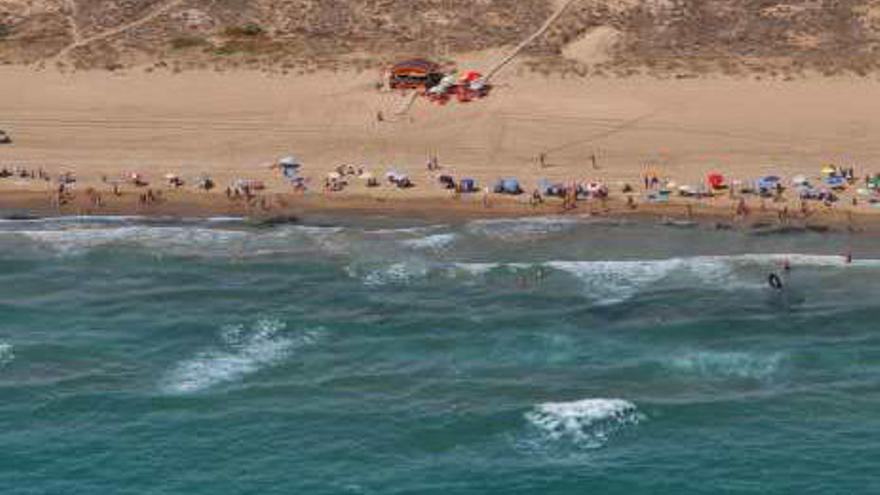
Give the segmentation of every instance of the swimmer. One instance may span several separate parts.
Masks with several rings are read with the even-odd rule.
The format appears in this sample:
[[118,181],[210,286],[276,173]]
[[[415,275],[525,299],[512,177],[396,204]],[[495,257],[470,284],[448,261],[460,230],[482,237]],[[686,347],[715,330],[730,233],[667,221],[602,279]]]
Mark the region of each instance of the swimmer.
[[783,290],[783,285],[782,281],[779,276],[775,273],[771,273],[768,277],[768,283],[770,287],[776,290]]

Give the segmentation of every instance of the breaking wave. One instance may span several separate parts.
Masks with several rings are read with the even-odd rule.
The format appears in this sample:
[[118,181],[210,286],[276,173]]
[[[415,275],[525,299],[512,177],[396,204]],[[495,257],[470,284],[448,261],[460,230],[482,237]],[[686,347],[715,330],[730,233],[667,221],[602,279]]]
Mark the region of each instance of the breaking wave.
[[568,440],[582,448],[598,448],[606,444],[610,437],[623,429],[638,424],[646,418],[633,403],[620,399],[591,398],[572,402],[551,402],[540,404],[525,414],[525,418],[545,437],[554,441]]
[[445,233],[441,234],[435,234],[420,238],[402,240],[401,244],[414,249],[429,249],[438,250],[449,246],[456,241],[457,235],[453,233]]
[[316,342],[319,334],[315,332],[304,332],[293,335],[285,331],[286,324],[277,320],[265,319],[257,321],[251,328],[240,325],[226,326],[221,333],[222,344],[199,353],[194,357],[178,364],[164,381],[161,387],[165,393],[178,394],[186,394],[201,391],[219,384],[237,380],[262,369],[277,364],[289,356],[293,351]]
[[529,217],[509,219],[501,219],[475,220],[468,223],[466,229],[469,233],[507,241],[528,240],[565,232],[572,230],[579,224],[585,222],[587,217],[568,216],[564,217],[547,216],[545,217]]

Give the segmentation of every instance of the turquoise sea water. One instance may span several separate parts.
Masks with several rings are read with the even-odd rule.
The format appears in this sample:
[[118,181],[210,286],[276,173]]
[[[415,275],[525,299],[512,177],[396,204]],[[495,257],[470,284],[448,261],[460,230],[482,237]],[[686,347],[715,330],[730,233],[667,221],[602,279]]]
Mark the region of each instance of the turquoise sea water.
[[[878,493],[880,454],[880,247],[871,236],[805,233],[759,235],[699,227],[612,223],[568,217],[481,221],[448,226],[377,219],[328,219],[310,224],[260,228],[232,219],[164,222],[130,218],[0,221],[0,494],[485,494]],[[765,279],[786,258],[792,265],[785,292],[770,291]],[[856,260],[847,265],[839,254],[852,250]]]

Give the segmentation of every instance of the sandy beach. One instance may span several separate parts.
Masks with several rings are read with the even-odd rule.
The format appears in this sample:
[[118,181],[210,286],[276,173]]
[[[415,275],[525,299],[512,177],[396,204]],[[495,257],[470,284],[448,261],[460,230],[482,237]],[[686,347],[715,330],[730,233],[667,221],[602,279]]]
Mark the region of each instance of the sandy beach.
[[[482,188],[501,177],[517,177],[529,193],[543,177],[552,181],[599,180],[610,186],[611,200],[604,205],[584,202],[575,213],[629,214],[631,210],[620,191],[624,184],[633,185],[637,212],[673,218],[709,216],[732,219],[733,205],[728,198],[695,201],[674,199],[671,205],[647,205],[640,193],[642,176],[647,172],[685,184],[702,184],[708,172],[718,171],[731,180],[751,181],[764,174],[818,178],[823,163],[855,167],[857,178],[873,172],[880,150],[873,137],[880,126],[880,85],[865,79],[750,80],[723,78],[687,79],[568,79],[508,73],[488,98],[467,104],[434,105],[420,98],[406,115],[394,115],[404,97],[375,89],[378,73],[317,73],[301,76],[270,75],[254,72],[57,72],[5,67],[0,76],[0,93],[7,95],[0,127],[9,133],[14,143],[0,147],[0,167],[44,168],[53,178],[62,172],[74,172],[79,193],[91,188],[103,195],[99,208],[81,197],[62,208],[50,206],[54,183],[11,178],[0,180],[0,207],[7,210],[66,213],[220,214],[281,215],[302,210],[338,209],[403,214],[415,212],[475,216],[545,214],[561,211],[556,201],[532,208],[525,197],[510,199],[491,195],[492,208],[486,208],[478,194],[456,199],[436,182],[437,172],[426,172],[426,158],[436,154],[445,174],[475,178]],[[342,192],[322,193],[323,177],[341,164],[352,164],[382,176],[390,168],[409,174],[416,186],[403,191],[387,185],[369,189],[356,180]],[[138,204],[135,187],[123,186],[123,198],[110,199],[109,186],[103,182],[135,171],[143,175],[152,189],[164,191],[161,201],[147,207]],[[838,224],[871,217],[874,210],[865,202],[852,207],[853,186],[830,212],[816,202],[811,217]],[[272,165],[280,156],[297,155],[310,186],[306,195],[295,194]],[[267,187],[257,202],[238,204],[225,198],[224,188],[237,179],[261,180]],[[782,203],[748,199],[756,219],[745,223],[761,223],[784,208],[797,209],[799,203],[791,192]],[[211,193],[195,193],[191,184],[201,174],[211,175],[218,187]],[[188,183],[181,191],[170,191],[162,178],[168,173],[178,174]],[[537,162],[543,152],[545,167]]]

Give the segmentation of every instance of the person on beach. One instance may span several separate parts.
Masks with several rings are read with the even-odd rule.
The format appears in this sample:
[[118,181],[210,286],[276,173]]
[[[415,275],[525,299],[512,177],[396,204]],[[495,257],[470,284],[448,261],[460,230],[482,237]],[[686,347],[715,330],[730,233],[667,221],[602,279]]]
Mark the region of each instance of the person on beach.
[[745,217],[749,215],[749,210],[744,197],[740,199],[737,205],[736,212],[736,217]]
[[533,190],[531,198],[531,204],[533,207],[543,203],[543,198],[540,191],[537,188]]

